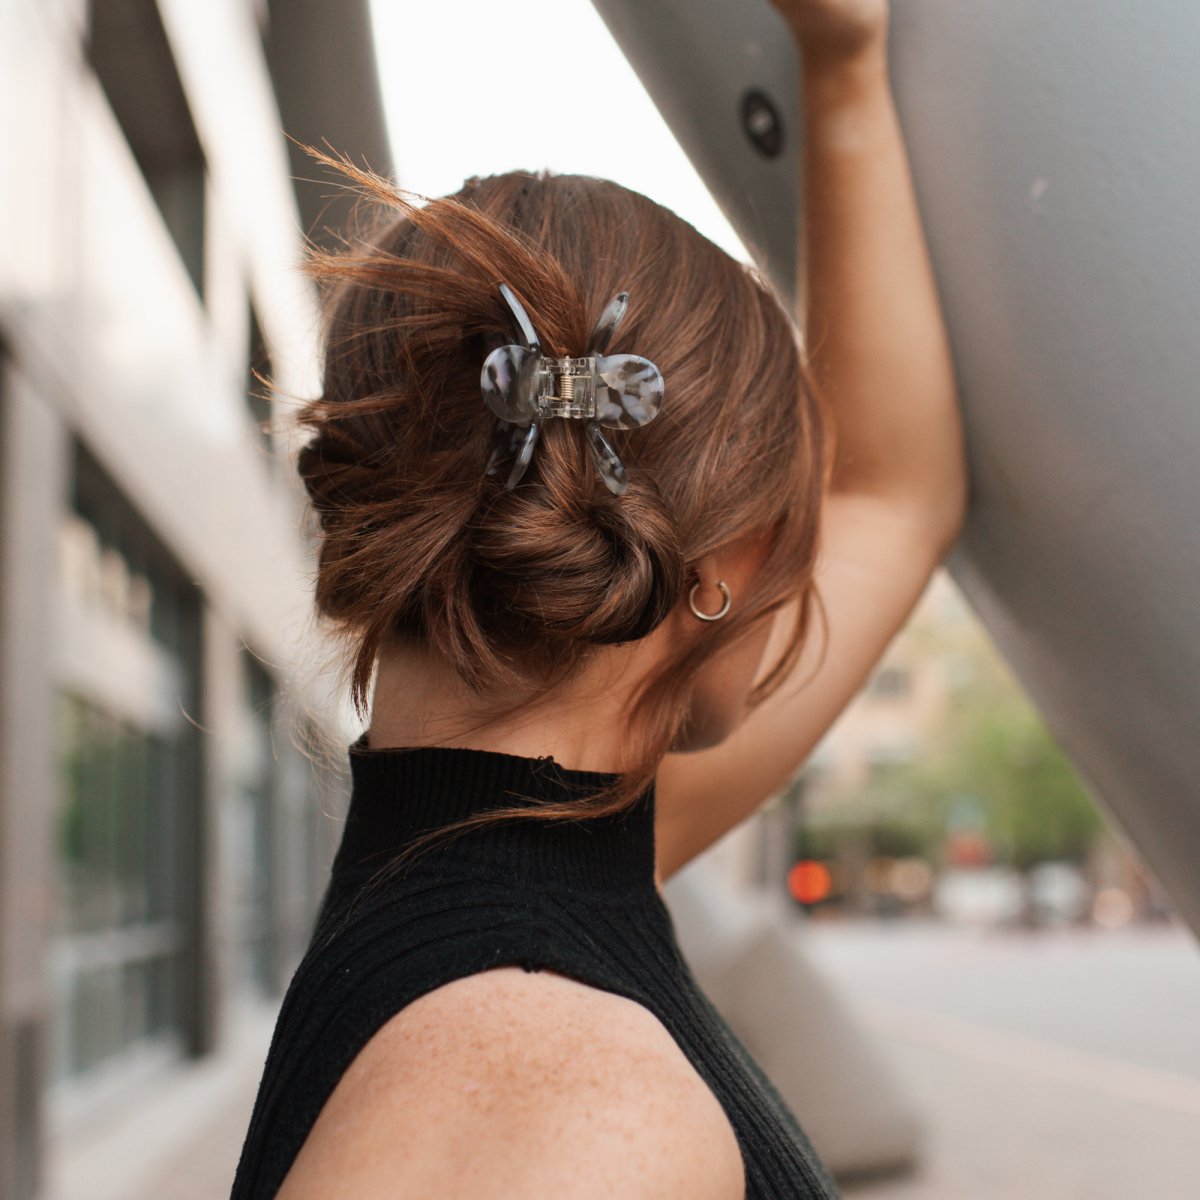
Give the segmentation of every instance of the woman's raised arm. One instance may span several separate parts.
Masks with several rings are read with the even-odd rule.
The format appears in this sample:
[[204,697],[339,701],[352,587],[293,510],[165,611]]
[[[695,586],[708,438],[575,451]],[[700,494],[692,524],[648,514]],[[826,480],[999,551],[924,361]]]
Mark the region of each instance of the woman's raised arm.
[[814,376],[833,416],[836,452],[822,519],[817,582],[828,618],[827,630],[817,619],[792,677],[721,745],[699,753],[667,755],[658,775],[658,848],[660,877],[666,877],[750,814],[788,781],[858,691],[909,614],[963,525],[968,491],[961,421],[951,355],[888,75],[886,0],[772,0],[793,33],[802,70],[803,146],[799,315]]
[[[798,266],[800,312],[809,363],[834,415],[837,450],[830,491],[875,494],[923,507],[944,536],[956,533],[965,507],[966,481],[955,380],[946,331],[889,81],[886,54],[886,3],[882,0],[774,0],[795,31],[801,64],[804,119],[804,182],[799,219],[802,238]],[[873,34],[852,39],[842,32],[806,33],[816,14],[843,10],[871,23]]]

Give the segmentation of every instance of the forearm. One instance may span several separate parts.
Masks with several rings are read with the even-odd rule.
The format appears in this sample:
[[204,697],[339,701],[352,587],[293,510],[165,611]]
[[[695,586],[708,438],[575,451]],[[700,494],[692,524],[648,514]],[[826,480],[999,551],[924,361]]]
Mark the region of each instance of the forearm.
[[835,417],[836,449],[831,488],[838,491],[893,495],[946,522],[946,538],[955,536],[966,504],[966,474],[957,391],[949,345],[889,82],[885,48],[882,44],[849,59],[828,61],[801,53],[804,152],[799,273],[800,313],[813,374]]

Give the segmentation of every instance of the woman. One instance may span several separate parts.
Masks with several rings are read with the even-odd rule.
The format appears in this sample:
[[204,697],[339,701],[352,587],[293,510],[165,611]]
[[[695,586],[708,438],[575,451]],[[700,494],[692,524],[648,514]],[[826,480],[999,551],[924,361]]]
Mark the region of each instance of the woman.
[[[886,75],[886,0],[776,0],[803,57],[806,362],[781,305],[761,279],[655,203],[600,179],[520,172],[470,181],[457,196],[416,207],[372,175],[328,157],[383,207],[385,223],[345,255],[313,255],[312,271],[331,288],[324,392],[302,415],[315,434],[298,464],[321,525],[316,605],[347,639],[354,700],[370,724],[349,752],[353,786],[348,819],[313,941],[285,996],[235,1181],[234,1197],[301,1199],[396,1197],[827,1197],[837,1192],[793,1115],[697,987],[678,951],[659,884],[783,786],[867,677],[961,527],[967,489],[952,368]],[[810,637],[814,599],[826,616],[822,638]]]

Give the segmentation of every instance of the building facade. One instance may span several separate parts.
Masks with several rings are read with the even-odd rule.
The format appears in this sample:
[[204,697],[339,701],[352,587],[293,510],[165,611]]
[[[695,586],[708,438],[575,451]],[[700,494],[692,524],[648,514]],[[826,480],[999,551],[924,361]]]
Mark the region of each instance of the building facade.
[[[313,167],[283,135],[330,144],[386,172],[389,160],[365,2],[322,5],[313,0],[0,0],[0,123],[6,148],[0,250],[0,1200],[130,1194],[173,1135],[162,1115],[204,1067],[209,1105],[220,1105],[219,1065],[251,1025],[261,1033],[304,946],[337,836],[328,798],[339,790],[304,749],[312,736],[345,737],[338,691],[320,669],[311,614],[312,559],[285,412],[274,410],[255,371],[295,398],[319,386],[317,297],[298,269],[306,232],[331,223]],[[127,1178],[93,1170],[129,1145]]]

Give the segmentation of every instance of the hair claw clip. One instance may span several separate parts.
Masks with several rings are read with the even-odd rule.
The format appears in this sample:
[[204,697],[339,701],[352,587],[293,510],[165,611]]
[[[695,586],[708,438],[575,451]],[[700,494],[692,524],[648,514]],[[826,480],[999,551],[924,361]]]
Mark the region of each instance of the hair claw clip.
[[480,375],[483,399],[497,418],[485,475],[499,474],[505,461],[512,461],[503,487],[513,489],[526,472],[544,420],[554,417],[586,420],[586,441],[600,477],[613,494],[623,495],[628,485],[626,469],[601,428],[629,429],[648,424],[659,412],[664,392],[663,376],[656,366],[644,357],[630,354],[604,355],[628,306],[628,294],[622,291],[609,302],[594,325],[584,357],[547,357],[542,353],[540,341],[523,306],[505,282],[498,287],[515,321],[519,343],[499,346],[487,356]]

